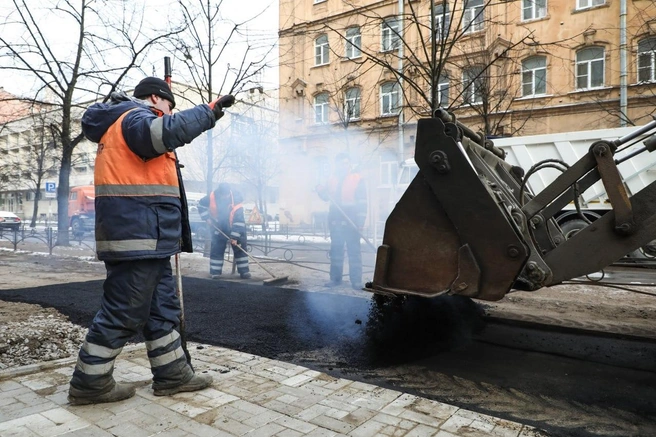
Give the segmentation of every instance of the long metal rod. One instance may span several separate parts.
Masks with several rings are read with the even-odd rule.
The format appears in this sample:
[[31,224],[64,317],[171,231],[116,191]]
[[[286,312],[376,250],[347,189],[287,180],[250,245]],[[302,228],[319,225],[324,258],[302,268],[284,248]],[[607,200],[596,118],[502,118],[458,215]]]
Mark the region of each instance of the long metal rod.
[[656,120],[653,121],[645,125],[633,132],[629,134],[612,142],[617,146],[621,145],[637,137],[656,128]]

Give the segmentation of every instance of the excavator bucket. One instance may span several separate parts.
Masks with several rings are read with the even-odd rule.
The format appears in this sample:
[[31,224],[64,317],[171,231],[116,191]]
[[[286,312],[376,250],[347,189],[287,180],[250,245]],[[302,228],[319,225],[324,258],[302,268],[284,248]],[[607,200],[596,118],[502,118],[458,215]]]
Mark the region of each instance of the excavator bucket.
[[[524,243],[523,239],[495,199],[495,191],[503,189],[498,181],[499,177],[484,177],[490,170],[483,160],[491,158],[498,171],[504,172],[507,179],[513,179],[502,160],[483,148],[468,155],[459,139],[456,125],[448,124],[437,118],[418,120],[415,158],[420,170],[388,218],[382,243],[378,250],[372,290],[380,293],[411,294],[435,296],[449,291],[471,297],[497,301],[511,288],[529,255],[529,249]],[[474,150],[474,144],[467,144],[467,148]]]
[[[430,297],[445,293],[458,294],[482,300],[499,300],[513,289],[531,291],[598,270],[656,238],[656,181],[630,198],[623,187],[613,155],[619,146],[656,127],[656,120],[633,134],[615,141],[600,141],[592,145],[589,153],[563,172],[556,180],[535,196],[527,188],[523,170],[504,162],[504,152],[454,119],[452,115],[442,110],[436,110],[434,118],[418,120],[415,158],[419,171],[387,219],[382,244],[378,249],[373,280],[365,288],[375,293],[397,295],[409,294]],[[600,179],[604,182],[614,209],[566,241],[553,217],[556,213]],[[656,134],[646,144],[645,150],[656,150]]]

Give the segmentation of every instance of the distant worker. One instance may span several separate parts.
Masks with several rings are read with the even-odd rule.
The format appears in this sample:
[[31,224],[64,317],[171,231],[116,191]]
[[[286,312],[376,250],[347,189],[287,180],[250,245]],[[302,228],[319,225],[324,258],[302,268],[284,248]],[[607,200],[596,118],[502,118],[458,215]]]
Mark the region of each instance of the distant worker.
[[95,166],[96,249],[98,258],[104,262],[107,270],[100,310],[96,314],[80,351],[69,389],[68,400],[73,406],[119,401],[135,395],[135,386],[125,383],[118,383],[113,379],[114,362],[128,340],[139,333],[143,334],[153,377],[152,387],[156,396],[201,390],[211,385],[212,376],[195,374],[179,333],[181,310],[169,257],[183,251],[192,252],[190,231],[182,225],[186,207],[182,201],[180,176],[173,150],[189,143],[203,132],[214,127],[216,122],[224,115],[223,108],[232,105],[234,98],[230,95],[171,115],[176,101],[166,81],[149,76],[138,83],[132,99],[124,93],[113,93],[109,102],[92,104],[82,116],[82,129],[85,137],[98,144]]
[[[220,183],[216,190],[201,199],[198,204],[198,210],[200,217],[208,223],[212,236],[210,254],[210,278],[217,279],[222,273],[227,242],[233,246],[234,259],[241,279],[251,279],[248,262],[248,255],[243,251],[247,249],[247,234],[241,193],[231,189],[229,183]],[[238,244],[243,250],[236,247]]]
[[342,284],[344,259],[344,246],[346,246],[349,264],[349,277],[353,289],[362,289],[362,262],[360,241],[367,214],[367,192],[365,182],[358,173],[352,172],[348,154],[341,153],[336,156],[335,161],[334,173],[326,185],[316,187],[317,192],[322,199],[330,202],[328,214],[328,223],[331,241],[330,254],[330,282],[325,286],[334,287]]

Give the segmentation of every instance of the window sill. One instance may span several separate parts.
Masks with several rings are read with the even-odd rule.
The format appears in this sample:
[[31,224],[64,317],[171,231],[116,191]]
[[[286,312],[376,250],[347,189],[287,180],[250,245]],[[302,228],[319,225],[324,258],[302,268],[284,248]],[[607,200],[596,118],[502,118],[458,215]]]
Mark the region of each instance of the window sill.
[[534,99],[549,98],[554,97],[554,95],[550,94],[535,94],[537,95],[522,96],[514,99],[514,101],[534,100]]
[[311,67],[310,67],[311,69],[325,67],[330,65],[330,62],[322,64],[314,65]]
[[537,22],[549,20],[551,18],[549,14],[548,14],[543,17],[533,18],[519,21],[521,22],[516,24],[519,26],[520,25],[536,23]]
[[572,14],[582,13],[587,11],[610,7],[610,5],[608,1],[607,2],[601,5],[596,5],[584,8],[572,10]]
[[652,86],[656,84],[656,79],[654,80],[642,81],[629,84],[629,86],[634,86],[632,87],[641,86]]
[[462,34],[462,37],[465,38],[475,37],[480,36],[484,36],[485,32],[485,28],[477,30],[467,32]]
[[346,57],[341,58],[341,62],[346,62],[360,60],[362,59],[362,55],[354,57]]
[[589,92],[608,91],[612,90],[613,88],[614,87],[604,86],[600,86],[602,87],[587,88],[581,89],[577,89],[573,91],[568,92],[567,94],[572,95],[585,93]]

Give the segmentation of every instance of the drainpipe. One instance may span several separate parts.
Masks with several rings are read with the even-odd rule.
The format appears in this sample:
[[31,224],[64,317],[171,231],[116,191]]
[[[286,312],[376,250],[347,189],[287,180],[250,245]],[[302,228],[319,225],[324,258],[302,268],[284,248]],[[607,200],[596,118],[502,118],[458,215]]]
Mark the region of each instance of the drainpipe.
[[627,28],[627,0],[620,0],[620,126],[623,127],[627,126],[627,112],[628,108],[627,97]]
[[[399,106],[400,110],[398,118],[398,145],[399,161],[401,164],[404,160],[404,144],[403,131],[404,117],[403,106],[404,102],[403,95],[403,79],[399,76]],[[398,0],[398,4],[400,20],[399,31],[399,37],[400,45],[398,54],[399,54],[398,70],[401,75],[403,71],[404,43],[404,0]]]

